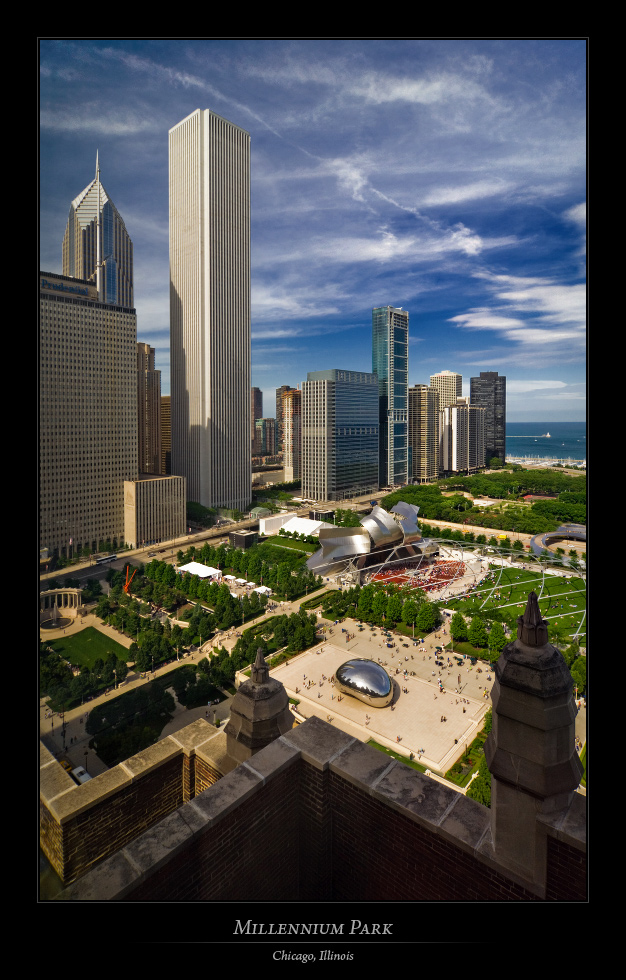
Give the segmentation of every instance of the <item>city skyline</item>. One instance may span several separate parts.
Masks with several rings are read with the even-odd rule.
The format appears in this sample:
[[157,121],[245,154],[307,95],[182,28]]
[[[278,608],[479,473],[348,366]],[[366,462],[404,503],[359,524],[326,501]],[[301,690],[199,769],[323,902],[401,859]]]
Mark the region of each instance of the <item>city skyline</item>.
[[154,347],[165,394],[170,393],[167,132],[195,109],[207,107],[251,134],[252,385],[264,391],[264,416],[273,416],[276,387],[301,385],[311,369],[371,370],[371,309],[388,305],[410,310],[409,385],[428,384],[429,375],[448,370],[463,374],[463,395],[469,394],[470,377],[494,370],[507,377],[507,420],[579,421],[585,418],[585,340],[586,44],[584,40],[149,41],[89,40],[41,41],[41,174],[40,269],[61,272],[63,235],[71,202],[92,177],[97,152],[104,183],[124,218],[133,245],[138,340]]

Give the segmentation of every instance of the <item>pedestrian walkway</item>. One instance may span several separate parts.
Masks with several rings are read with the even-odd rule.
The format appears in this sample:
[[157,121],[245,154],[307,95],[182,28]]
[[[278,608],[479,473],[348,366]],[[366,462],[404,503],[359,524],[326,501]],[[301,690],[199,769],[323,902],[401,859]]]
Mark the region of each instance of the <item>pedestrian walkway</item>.
[[[444,774],[462,753],[482,727],[484,716],[491,703],[483,694],[491,688],[493,677],[488,682],[486,672],[479,674],[476,667],[456,668],[442,668],[435,665],[435,646],[445,642],[446,637],[442,630],[418,646],[396,636],[396,647],[388,647],[382,630],[367,626],[360,631],[357,621],[349,619],[327,628],[325,641],[271,670],[272,676],[284,683],[290,697],[299,700],[298,711],[305,718],[314,714],[365,741],[372,739],[407,756],[411,753],[426,767]],[[374,708],[346,694],[338,701],[338,694],[330,679],[342,663],[355,657],[380,661],[394,682],[395,692],[393,704],[385,708]]]

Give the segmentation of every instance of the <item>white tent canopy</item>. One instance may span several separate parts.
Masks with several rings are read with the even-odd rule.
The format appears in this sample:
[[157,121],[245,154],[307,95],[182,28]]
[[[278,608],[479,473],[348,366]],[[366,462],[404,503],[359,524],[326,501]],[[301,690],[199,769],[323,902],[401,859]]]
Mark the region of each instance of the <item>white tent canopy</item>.
[[267,595],[271,595],[272,594],[272,590],[265,586],[261,586],[254,589],[255,592],[262,593]]
[[309,535],[316,535],[321,528],[326,528],[333,527],[333,525],[323,521],[309,519],[298,517],[293,517],[283,525],[283,529],[287,532]]
[[188,572],[193,575],[197,575],[202,578],[212,578],[214,577],[221,578],[221,570],[192,561],[186,565],[177,567],[177,572],[181,574]]

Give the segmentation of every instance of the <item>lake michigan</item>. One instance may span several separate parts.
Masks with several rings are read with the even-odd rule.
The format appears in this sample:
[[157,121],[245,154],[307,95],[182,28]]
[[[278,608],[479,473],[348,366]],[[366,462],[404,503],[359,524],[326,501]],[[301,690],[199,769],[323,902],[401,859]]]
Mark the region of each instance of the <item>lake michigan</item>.
[[586,422],[506,422],[506,459],[527,457],[539,459],[569,459],[579,461],[586,460]]

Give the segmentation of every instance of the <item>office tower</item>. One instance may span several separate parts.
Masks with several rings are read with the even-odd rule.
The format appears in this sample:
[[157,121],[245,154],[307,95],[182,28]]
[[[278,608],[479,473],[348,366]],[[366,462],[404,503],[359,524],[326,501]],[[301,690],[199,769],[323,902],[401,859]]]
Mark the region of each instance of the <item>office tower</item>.
[[506,457],[506,376],[498,376],[498,372],[480,372],[479,378],[470,378],[470,403],[485,408],[485,462],[486,466],[493,457],[498,458],[504,465]]
[[439,392],[434,388],[420,384],[408,389],[408,413],[409,451],[410,457],[409,480],[419,484],[437,480],[439,471]]
[[439,407],[441,411],[447,406],[456,404],[457,399],[462,398],[462,376],[447,370],[443,371],[430,377],[430,387],[434,388],[439,392],[440,398],[440,403]]
[[253,449],[253,455],[258,456],[276,456],[276,439],[275,418],[262,418],[255,421],[255,437]]
[[484,466],[485,450],[484,434],[485,430],[485,409],[471,405],[469,397],[458,398],[454,405],[446,406],[440,412],[440,471],[446,474],[450,474],[459,472],[468,474],[476,471]]
[[186,476],[188,499],[209,507],[246,509],[251,499],[250,408],[250,134],[209,110],[196,110],[169,131],[171,398],[172,434],[172,472]]
[[184,477],[172,475],[156,475],[142,474],[136,479],[124,482],[124,494],[125,541],[132,547],[141,547],[166,541],[172,541],[186,532],[186,494]]
[[282,408],[284,439],[283,444],[284,479],[287,483],[301,479],[301,426],[302,394],[300,390],[294,389],[284,393],[282,397]]
[[171,474],[171,395],[161,396],[161,474],[166,475]]
[[137,403],[138,425],[138,462],[140,474],[161,474],[161,371],[155,369],[155,350],[145,343],[137,343]]
[[304,497],[320,501],[345,499],[357,494],[369,493],[378,489],[378,438],[379,434],[378,379],[376,374],[332,369],[327,371],[309,372],[302,388],[302,493]]
[[378,375],[379,395],[379,486],[407,484],[408,474],[408,312],[388,306],[372,310],[372,371]]
[[124,543],[124,481],[137,478],[138,464],[136,310],[99,302],[95,283],[54,274],[40,273],[40,359],[39,382],[40,408],[40,547],[64,555],[122,547]]
[[254,445],[255,433],[255,421],[263,417],[263,396],[261,390],[257,387],[253,387],[251,390],[251,439],[252,445]]
[[134,307],[133,290],[133,247],[122,218],[101,183],[99,164],[97,155],[95,178],[71,203],[62,249],[63,276],[96,282],[100,302],[108,303],[130,308]]
[[282,397],[284,393],[291,390],[291,385],[283,385],[276,389],[276,412],[275,416],[276,420],[276,430],[277,450],[278,454],[283,452],[284,433],[283,428],[283,418],[282,414],[283,410]]

